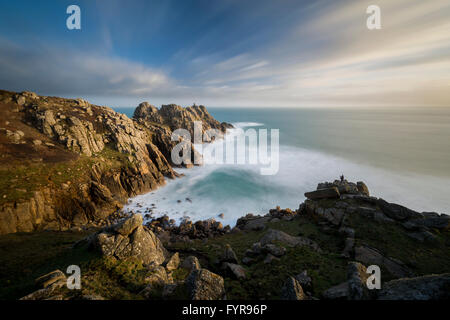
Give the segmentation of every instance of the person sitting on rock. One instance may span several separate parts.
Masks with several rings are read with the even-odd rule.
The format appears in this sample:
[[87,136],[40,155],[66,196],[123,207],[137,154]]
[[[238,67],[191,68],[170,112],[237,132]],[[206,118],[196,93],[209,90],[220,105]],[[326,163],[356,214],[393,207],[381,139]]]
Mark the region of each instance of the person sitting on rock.
[[344,182],[344,176],[343,173],[340,177],[341,182]]

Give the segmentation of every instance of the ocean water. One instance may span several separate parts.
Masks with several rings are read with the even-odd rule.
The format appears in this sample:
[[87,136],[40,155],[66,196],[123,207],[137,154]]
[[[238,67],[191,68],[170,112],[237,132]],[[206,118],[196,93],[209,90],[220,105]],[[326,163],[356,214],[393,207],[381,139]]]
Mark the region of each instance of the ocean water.
[[[176,170],[186,176],[173,180],[168,180],[166,185],[150,193],[133,198],[124,210],[143,211],[139,204],[145,208],[155,204],[154,216],[167,215],[178,220],[187,216],[194,220],[213,218],[234,226],[237,219],[247,213],[262,214],[277,206],[295,209],[304,201],[304,192],[314,190],[319,182],[336,180],[342,174],[350,181],[364,181],[372,194],[419,211],[433,211],[441,213],[450,213],[450,108],[390,108],[288,109],[279,108],[255,109],[229,109],[209,108],[210,113],[220,121],[230,122],[243,129],[279,129],[279,169],[276,175],[260,175],[261,165],[231,165],[209,164],[191,169]],[[133,109],[115,109],[131,116]],[[223,219],[216,217],[221,213],[225,214]]]

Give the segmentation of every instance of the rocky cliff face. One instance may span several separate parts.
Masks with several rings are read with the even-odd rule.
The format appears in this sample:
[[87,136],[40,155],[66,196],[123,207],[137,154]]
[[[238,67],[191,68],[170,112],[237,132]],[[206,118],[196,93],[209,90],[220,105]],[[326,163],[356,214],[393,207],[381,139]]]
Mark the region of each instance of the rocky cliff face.
[[[204,107],[187,108],[164,106],[159,110],[144,102],[136,110],[134,120],[107,107],[93,105],[82,99],[69,99],[39,96],[31,92],[16,93],[0,91],[1,117],[4,123],[0,124],[0,144],[2,169],[5,174],[1,185],[6,187],[0,203],[0,234],[15,232],[27,232],[40,229],[51,229],[64,230],[69,228],[103,224],[112,213],[116,212],[129,197],[150,191],[165,183],[165,177],[172,178],[178,176],[170,162],[171,149],[177,143],[170,140],[173,128],[191,129],[193,120],[203,121],[209,127],[226,128],[209,115]],[[51,175],[57,169],[56,177]],[[18,190],[25,190],[22,195]]]

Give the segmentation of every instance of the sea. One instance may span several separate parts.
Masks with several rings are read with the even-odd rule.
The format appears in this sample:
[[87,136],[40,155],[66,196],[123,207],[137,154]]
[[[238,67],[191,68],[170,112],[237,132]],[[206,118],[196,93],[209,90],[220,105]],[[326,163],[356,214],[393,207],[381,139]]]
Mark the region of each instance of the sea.
[[[244,131],[252,129],[259,133],[261,129],[267,129],[269,137],[272,129],[279,129],[279,166],[275,175],[261,175],[261,163],[229,164],[208,163],[191,169],[176,169],[183,177],[175,179],[167,179],[167,184],[158,189],[131,199],[124,209],[128,211],[143,212],[153,206],[153,217],[167,215],[178,222],[187,217],[194,221],[212,218],[234,227],[238,218],[248,213],[263,214],[276,207],[296,209],[305,200],[304,193],[316,189],[318,183],[338,179],[342,174],[350,182],[364,181],[373,195],[418,211],[428,211],[450,214],[450,108],[419,107],[387,108],[207,108],[217,120],[228,122]],[[116,108],[116,111],[132,116],[134,108]],[[271,139],[268,143],[270,151]]]

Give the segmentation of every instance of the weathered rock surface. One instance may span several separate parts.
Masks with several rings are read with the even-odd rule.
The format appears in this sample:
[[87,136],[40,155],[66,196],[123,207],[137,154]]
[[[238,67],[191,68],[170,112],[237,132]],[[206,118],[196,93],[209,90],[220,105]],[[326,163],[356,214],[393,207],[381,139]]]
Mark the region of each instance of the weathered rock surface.
[[291,247],[300,246],[306,246],[316,251],[320,251],[319,245],[313,241],[307,238],[303,237],[298,237],[292,236],[282,231],[273,229],[269,229],[268,231],[259,241],[262,246],[265,246],[266,244],[270,244],[275,241],[283,243]]
[[355,260],[359,261],[367,265],[374,265],[383,266],[393,275],[397,277],[403,277],[408,276],[412,273],[404,266],[398,262],[392,259],[385,257],[379,252],[373,248],[365,246],[359,246],[355,248]]
[[450,299],[450,273],[438,275],[429,275],[412,278],[404,278],[390,281],[384,284],[378,295],[378,300],[439,300],[437,299],[446,300]]
[[306,298],[301,285],[299,283],[294,277],[289,277],[286,281],[282,288],[281,295],[281,299],[284,300],[305,300]]
[[307,192],[304,194],[306,198],[313,200],[323,199],[332,198],[338,198],[340,197],[340,193],[338,189],[339,188],[333,187],[329,188],[318,189],[315,191]]
[[107,256],[115,257],[119,259],[124,259],[132,257],[139,259],[145,264],[149,264],[153,263],[160,264],[166,260],[166,251],[159,239],[155,236],[153,232],[147,229],[142,224],[143,220],[141,215],[133,215],[122,223],[99,232],[94,235],[91,240],[91,246],[99,251],[102,255]]
[[186,283],[189,294],[190,299],[195,300],[220,300],[224,298],[225,294],[224,281],[222,277],[209,271],[205,269],[200,269],[192,271],[186,280]]

